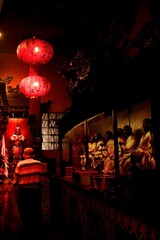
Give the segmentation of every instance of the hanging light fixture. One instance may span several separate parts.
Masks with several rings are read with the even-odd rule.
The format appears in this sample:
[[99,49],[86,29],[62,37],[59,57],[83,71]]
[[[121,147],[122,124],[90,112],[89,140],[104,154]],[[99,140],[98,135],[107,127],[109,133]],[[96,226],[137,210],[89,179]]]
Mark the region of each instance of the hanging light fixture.
[[22,80],[19,85],[20,92],[29,97],[42,97],[46,95],[50,90],[51,89],[51,85],[49,81],[45,78],[41,76],[36,75],[34,76],[29,76],[23,79]]
[[17,48],[17,55],[20,60],[27,64],[33,65],[36,64],[45,64],[49,61],[50,61],[54,54],[54,51],[51,45],[51,44],[46,41],[33,37],[32,39],[27,39],[20,43]]
[[29,114],[39,115],[40,109],[40,97],[44,96],[49,92],[51,88],[51,84],[50,83],[46,78],[39,75],[39,66],[43,64],[45,64],[49,61],[50,61],[54,54],[54,51],[51,45],[51,44],[46,41],[33,37],[32,39],[27,39],[20,43],[17,48],[17,55],[19,59],[25,63],[30,65],[29,72],[29,76],[24,78],[20,83],[19,86],[20,92],[22,93],[26,96],[30,98],[29,105]]

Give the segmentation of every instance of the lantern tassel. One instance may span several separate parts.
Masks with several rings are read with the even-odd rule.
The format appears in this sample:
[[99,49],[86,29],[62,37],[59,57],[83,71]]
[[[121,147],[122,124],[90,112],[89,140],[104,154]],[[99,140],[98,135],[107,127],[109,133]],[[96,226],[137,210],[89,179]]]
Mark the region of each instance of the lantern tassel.
[[34,115],[39,116],[40,114],[40,97],[30,97],[29,102],[29,115]]

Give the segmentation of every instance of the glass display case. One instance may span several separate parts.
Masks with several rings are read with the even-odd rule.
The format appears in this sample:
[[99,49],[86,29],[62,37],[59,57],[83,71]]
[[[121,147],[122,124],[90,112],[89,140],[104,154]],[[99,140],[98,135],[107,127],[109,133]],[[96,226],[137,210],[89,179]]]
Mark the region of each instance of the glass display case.
[[105,113],[101,113],[91,118],[87,119],[79,124],[75,126],[65,134],[64,138],[62,140],[62,161],[69,164],[70,166],[72,163],[73,168],[76,169],[81,169],[83,165],[82,161],[83,161],[81,156],[84,154],[85,156],[88,149],[88,143],[91,135],[92,135],[96,133],[102,133],[102,137],[105,133],[106,127],[106,123],[112,130],[112,122],[111,117],[106,118]]
[[[62,139],[62,148],[61,161],[65,165],[71,166],[75,169],[88,170],[94,169],[92,164],[89,158],[89,144],[91,136],[96,134],[100,134],[102,139],[105,144],[106,138],[106,131],[110,131],[113,133],[114,139],[118,139],[118,131],[117,133],[118,128],[122,128],[126,125],[130,125],[134,134],[135,134],[139,139],[143,131],[142,125],[143,119],[147,118],[151,118],[150,105],[150,101],[151,100],[147,99],[140,102],[134,104],[128,108],[117,111],[115,109],[108,113],[102,112],[90,118],[86,119],[72,128],[66,133]],[[117,167],[116,165],[115,168],[118,172],[119,165],[118,152],[116,156],[115,154],[115,159],[114,164],[117,163]]]

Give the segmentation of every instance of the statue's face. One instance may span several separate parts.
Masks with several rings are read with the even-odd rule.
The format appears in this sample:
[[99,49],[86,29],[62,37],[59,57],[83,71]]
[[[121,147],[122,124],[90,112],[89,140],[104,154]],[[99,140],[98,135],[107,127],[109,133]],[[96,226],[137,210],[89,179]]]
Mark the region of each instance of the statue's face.
[[20,127],[16,127],[15,132],[15,134],[20,135],[21,130]]
[[151,129],[151,125],[150,120],[145,119],[144,121],[143,119],[143,123],[142,126],[144,129],[144,131],[149,131]]

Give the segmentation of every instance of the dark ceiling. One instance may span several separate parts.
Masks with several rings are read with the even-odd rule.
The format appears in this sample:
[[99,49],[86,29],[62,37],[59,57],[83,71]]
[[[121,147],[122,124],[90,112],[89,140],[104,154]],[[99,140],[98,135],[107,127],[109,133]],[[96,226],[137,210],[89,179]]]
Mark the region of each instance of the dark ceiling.
[[110,68],[114,68],[115,65],[120,67],[127,63],[144,50],[156,45],[160,46],[160,12],[157,0],[109,0],[89,1],[83,0],[79,1],[67,0],[0,0],[0,6],[2,5],[0,12],[0,30],[4,34],[0,42],[0,53],[16,53],[17,46],[21,41],[34,36],[48,41],[55,47],[55,55],[62,55],[66,57],[73,57],[78,50],[84,50],[92,65],[96,72],[94,75],[98,74],[99,78],[104,78],[106,71]]
[[[86,111],[86,118],[89,114],[90,109],[92,115],[94,111],[107,109],[111,103],[123,103],[129,105],[129,99],[137,99],[144,91],[152,83],[156,80],[159,73],[159,69],[160,43],[160,19],[159,0],[101,0],[97,1],[77,0],[4,0],[0,0],[0,6],[2,5],[0,12],[0,29],[4,35],[0,42],[0,53],[16,53],[17,46],[21,41],[34,36],[48,41],[54,46],[55,52],[55,56],[63,56],[69,59],[75,56],[77,50],[84,50],[86,56],[89,60],[91,68],[89,75],[83,82],[76,79],[73,91],[73,111],[77,117]],[[68,78],[69,82],[72,74],[72,80],[75,80],[73,74],[77,71],[72,71]]]
[[[108,78],[110,68],[112,76],[121,72],[122,67],[130,62],[135,66],[136,62],[135,60],[136,56],[138,60],[138,71],[147,67],[153,62],[153,56],[148,58],[142,53],[147,51],[151,53],[150,48],[156,46],[160,47],[160,12],[157,0],[109,0],[89,1],[83,0],[79,1],[67,0],[0,0],[0,30],[4,34],[0,42],[0,53],[15,53],[18,45],[21,41],[34,36],[49,41],[54,47],[55,51],[55,55],[60,56],[71,57],[75,56],[77,50],[84,50],[86,55],[89,59],[91,64],[91,70],[92,86],[96,82],[103,81]],[[133,74],[129,77],[138,76],[135,70]],[[121,85],[118,80],[117,86]],[[129,79],[126,73],[126,79]],[[138,79],[136,83],[140,84]],[[118,67],[117,71],[114,70]]]
[[[89,1],[83,0],[79,1],[63,0],[1,0],[2,6],[0,14],[0,29],[4,34],[4,39],[0,46],[0,52],[9,52],[14,53],[18,44],[26,38],[34,36],[42,38],[49,41],[54,44],[57,50],[56,54],[61,54],[67,55],[80,48],[87,48],[93,46],[97,42],[106,39],[110,36],[111,21],[117,21],[125,27],[126,32],[130,32],[136,19],[138,6],[145,1],[141,0],[129,0]],[[155,0],[152,0],[152,6]]]

